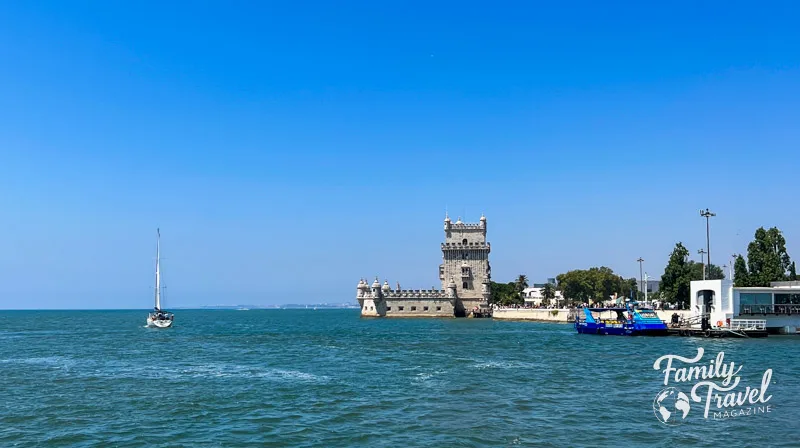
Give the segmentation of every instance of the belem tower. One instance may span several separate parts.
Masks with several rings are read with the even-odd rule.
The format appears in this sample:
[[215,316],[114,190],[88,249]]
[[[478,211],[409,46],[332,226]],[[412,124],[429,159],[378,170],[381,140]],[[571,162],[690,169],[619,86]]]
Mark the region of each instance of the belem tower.
[[392,289],[386,279],[382,286],[377,277],[371,285],[363,278],[359,281],[357,288],[357,299],[361,308],[361,317],[461,317],[485,315],[488,311],[491,294],[490,284],[491,270],[489,261],[490,245],[486,240],[487,224],[485,216],[481,216],[479,223],[463,223],[460,217],[453,223],[447,215],[444,221],[445,241],[441,246],[443,263],[439,267],[439,277],[442,287],[438,290],[401,289],[398,282],[396,289]]

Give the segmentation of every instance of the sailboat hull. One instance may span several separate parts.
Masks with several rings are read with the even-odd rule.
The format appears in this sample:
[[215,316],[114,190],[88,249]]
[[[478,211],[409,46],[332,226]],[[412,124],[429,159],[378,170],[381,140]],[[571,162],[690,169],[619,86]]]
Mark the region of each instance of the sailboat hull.
[[172,326],[173,322],[172,320],[160,319],[154,319],[148,318],[147,321],[147,326],[153,328],[167,328]]

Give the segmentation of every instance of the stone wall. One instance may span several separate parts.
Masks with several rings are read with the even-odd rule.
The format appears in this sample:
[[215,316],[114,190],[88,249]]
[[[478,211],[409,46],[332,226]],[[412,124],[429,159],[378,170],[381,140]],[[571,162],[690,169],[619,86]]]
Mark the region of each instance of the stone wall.
[[481,283],[489,278],[489,261],[490,245],[482,243],[464,245],[460,243],[442,244],[443,262],[440,268],[442,273],[440,277],[444,288],[451,279],[457,284],[457,294],[459,298],[470,300],[471,299],[478,300],[482,299]]
[[379,301],[376,303],[371,297],[367,297],[360,300],[361,312],[361,317],[380,317],[385,315],[385,301]]
[[575,310],[557,309],[508,308],[506,309],[494,309],[492,316],[494,319],[517,320],[526,320],[546,322],[554,322],[565,323],[574,321]]
[[386,300],[386,317],[454,317],[454,308],[452,303],[446,299],[415,299],[390,299]]

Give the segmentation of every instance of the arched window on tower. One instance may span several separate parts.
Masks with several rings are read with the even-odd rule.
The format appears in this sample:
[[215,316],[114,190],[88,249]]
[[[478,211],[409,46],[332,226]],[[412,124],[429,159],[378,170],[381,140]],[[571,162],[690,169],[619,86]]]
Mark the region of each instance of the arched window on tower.
[[463,245],[467,245],[468,242],[467,239],[463,239],[462,242]]
[[468,284],[467,282],[463,282],[463,289],[468,289]]

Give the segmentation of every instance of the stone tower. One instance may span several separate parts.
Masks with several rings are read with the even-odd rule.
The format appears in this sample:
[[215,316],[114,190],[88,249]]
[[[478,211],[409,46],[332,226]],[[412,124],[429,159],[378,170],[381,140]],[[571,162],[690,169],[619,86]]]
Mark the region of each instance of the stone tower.
[[455,283],[457,299],[455,306],[456,315],[464,315],[476,307],[481,308],[488,307],[488,303],[491,293],[489,285],[491,277],[491,270],[489,262],[490,244],[486,241],[487,227],[486,217],[482,215],[478,224],[462,222],[460,216],[454,224],[447,215],[444,221],[445,241],[441,246],[443,254],[443,262],[440,266],[439,272],[443,290],[447,289],[451,282]]

